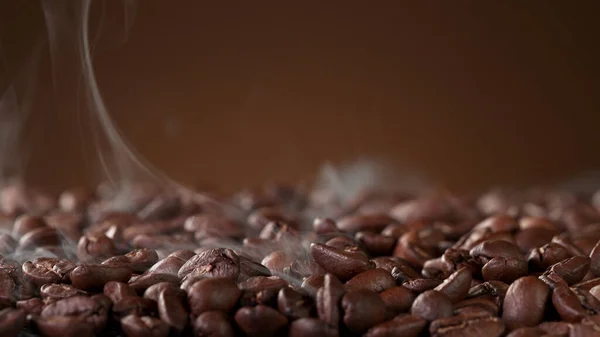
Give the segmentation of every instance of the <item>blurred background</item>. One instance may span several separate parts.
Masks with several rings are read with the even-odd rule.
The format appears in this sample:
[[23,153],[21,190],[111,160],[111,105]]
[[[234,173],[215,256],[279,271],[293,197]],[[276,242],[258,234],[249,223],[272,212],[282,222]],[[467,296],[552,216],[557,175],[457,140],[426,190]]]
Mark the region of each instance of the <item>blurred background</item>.
[[[411,168],[452,189],[476,190],[495,185],[525,185],[555,182],[599,167],[600,50],[597,15],[600,10],[599,1],[513,1],[491,2],[465,1],[384,1],[368,4],[363,1],[244,2],[143,0],[137,3],[129,31],[122,17],[116,19],[96,0],[94,16],[104,23],[100,42],[94,52],[96,76],[110,114],[130,143],[154,165],[176,179],[189,184],[210,183],[227,191],[272,180],[301,181],[314,177],[325,162],[340,163],[367,156],[385,159],[396,168]],[[66,60],[58,71],[64,79],[54,91],[48,50],[42,50],[33,82],[38,85],[17,154],[28,182],[52,189],[92,181],[99,176],[90,137],[77,107],[79,77]],[[37,42],[47,38],[43,12],[38,1],[5,1],[0,1],[0,50],[2,58],[0,89],[3,93],[21,72]],[[118,4],[114,12],[124,14]]]

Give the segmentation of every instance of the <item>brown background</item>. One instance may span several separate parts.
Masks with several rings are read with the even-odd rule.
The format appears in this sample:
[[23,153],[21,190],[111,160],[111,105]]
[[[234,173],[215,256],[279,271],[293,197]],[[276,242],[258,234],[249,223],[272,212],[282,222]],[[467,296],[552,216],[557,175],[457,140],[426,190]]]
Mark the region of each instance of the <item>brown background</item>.
[[[600,2],[594,1],[448,1],[378,2],[272,1],[162,1],[139,1],[135,20],[127,35],[123,34],[122,8],[111,4],[94,58],[99,84],[111,113],[124,134],[149,161],[176,179],[189,183],[208,181],[229,189],[274,179],[295,181],[313,176],[325,161],[342,162],[365,156],[382,157],[394,165],[415,168],[452,188],[478,189],[495,184],[532,184],[556,181],[600,165],[597,149],[600,139],[598,109],[600,105],[600,53],[597,16]],[[96,176],[93,152],[89,146],[90,131],[79,132],[75,106],[77,87],[72,79],[61,84],[59,102],[51,95],[50,66],[46,53],[41,60],[37,101],[25,131],[26,170],[29,181],[53,187],[86,181]],[[6,60],[2,75],[3,90],[20,69],[36,40],[44,36],[42,12],[37,1],[0,1],[1,48]],[[71,73],[70,62],[62,62],[58,73]]]

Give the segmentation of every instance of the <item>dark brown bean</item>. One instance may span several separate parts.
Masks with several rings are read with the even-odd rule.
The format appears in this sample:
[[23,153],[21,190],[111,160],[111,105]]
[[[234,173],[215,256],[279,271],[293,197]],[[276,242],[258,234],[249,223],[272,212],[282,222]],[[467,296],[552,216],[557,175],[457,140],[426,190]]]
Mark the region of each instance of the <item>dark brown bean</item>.
[[181,294],[179,291],[169,288],[165,288],[159,293],[158,302],[158,312],[161,319],[178,332],[182,332],[188,324],[188,313],[185,307],[186,305],[185,301],[186,299],[185,294]]
[[439,319],[432,322],[429,329],[431,336],[440,337],[445,337],[462,336],[469,337],[482,336],[499,337],[503,335],[506,328],[504,323],[499,318],[484,314],[482,315],[474,315],[470,316],[462,315]]
[[488,261],[495,257],[507,259],[521,259],[523,258],[522,254],[520,250],[516,245],[506,241],[502,240],[489,240],[481,243],[474,247],[470,251],[470,255],[475,258],[482,258]]
[[118,302],[120,300],[124,297],[129,296],[137,296],[136,292],[130,286],[125,283],[114,281],[110,281],[106,283],[103,289],[103,293],[114,303]]
[[417,294],[423,293],[423,292],[434,289],[442,283],[442,281],[438,279],[429,279],[419,278],[417,279],[409,280],[402,283],[402,285]]
[[527,259],[529,268],[534,271],[544,271],[549,267],[570,257],[571,255],[566,248],[561,245],[557,243],[551,242],[539,248],[533,249],[529,254]]
[[[403,281],[422,277],[418,272],[417,272],[407,263],[401,259],[396,257],[377,257],[372,260],[375,264],[376,268],[383,269],[393,274],[398,283],[405,282]],[[394,273],[393,271],[395,267],[396,271]]]
[[507,335],[507,337],[536,337],[544,335],[545,333],[543,330],[537,327],[523,327],[512,331],[512,332]]
[[264,336],[266,337],[275,335],[278,331],[287,325],[288,321],[286,317],[270,307],[262,305],[258,305],[254,307],[244,306],[237,311],[234,317],[237,324],[244,333],[250,337],[257,336]]
[[523,276],[527,275],[527,263],[522,259],[494,257],[482,267],[481,273],[485,281],[498,280],[507,283],[511,283],[515,280]]
[[324,322],[318,319],[314,318],[301,318],[294,321],[290,324],[289,333],[288,337],[320,336],[318,337],[333,337],[338,336],[338,332],[334,329],[329,326]]
[[310,316],[313,307],[310,299],[304,296],[298,292],[290,288],[282,288],[279,292],[277,298],[277,307],[279,311],[291,320]]
[[166,282],[174,284],[178,284],[179,280],[177,276],[169,274],[147,273],[141,275],[130,278],[129,286],[133,289],[140,294],[153,285],[164,282]]
[[596,277],[600,277],[600,241],[598,241],[592,250],[589,256],[591,264],[590,265],[590,270],[592,274]]
[[73,285],[80,289],[88,291],[91,290],[98,290],[102,289],[106,283],[110,281],[127,282],[132,274],[131,269],[123,267],[115,267],[100,265],[81,265],[72,270],[70,274],[70,278]]
[[341,304],[344,313],[343,320],[345,327],[354,333],[361,334],[365,332],[371,327],[385,321],[386,315],[386,308],[384,303],[376,292],[368,290],[357,290],[347,292],[342,298]]
[[69,297],[80,295],[84,295],[87,293],[71,285],[65,284],[53,284],[49,283],[44,285],[40,289],[40,294],[41,298],[47,301],[53,301],[58,300]]
[[80,238],[77,245],[77,256],[80,261],[84,263],[93,263],[100,262],[103,260],[116,254],[116,248],[114,242],[109,238],[103,234],[98,234],[96,235],[87,235]]
[[[465,311],[476,311],[481,312],[483,311],[494,316],[497,316],[499,312],[499,306],[493,298],[479,297],[463,300],[459,302],[454,305],[454,310],[455,314],[464,314]],[[467,308],[467,310],[464,309]]]
[[44,302],[39,298],[30,298],[32,299],[18,301],[15,306],[19,309],[23,309],[28,315],[40,315],[44,305]]
[[269,254],[262,259],[261,264],[267,268],[268,268],[271,273],[276,274],[281,274],[285,268],[288,268],[293,261],[293,258],[286,253],[282,251],[274,251]]
[[3,337],[16,337],[21,331],[25,327],[26,319],[26,311],[21,309],[8,308],[0,310],[0,331]]
[[146,298],[150,299],[156,302],[158,302],[158,297],[161,291],[162,291],[167,288],[171,289],[174,291],[178,292],[183,295],[187,293],[183,290],[178,288],[177,283],[165,282],[160,282],[155,284],[154,284],[147,288],[144,292],[143,297]]
[[513,330],[517,328],[524,327],[534,326],[540,323],[544,317],[544,313],[549,294],[549,289],[547,285],[535,277],[527,276],[517,280],[509,287],[504,299],[503,308],[503,313],[502,317],[509,330]]
[[40,287],[44,284],[48,283],[67,282],[70,280],[70,273],[75,269],[76,265],[70,261],[51,258],[37,258],[32,261],[28,261],[23,264],[23,277],[29,282],[38,287]]
[[192,314],[198,315],[206,311],[216,310],[221,311],[228,312],[233,309],[241,294],[241,292],[237,285],[232,281],[227,279],[210,278],[212,279],[203,279],[193,284],[189,290],[188,297]]
[[322,244],[314,243],[310,246],[311,254],[315,261],[328,272],[334,275],[343,281],[348,280],[356,275],[369,269],[373,269],[375,266],[374,262],[369,261],[367,257],[359,253],[350,253],[331,247]]
[[564,321],[575,323],[579,321],[586,316],[600,313],[600,301],[593,296],[587,291],[582,289],[572,288],[565,286],[559,286],[553,290],[552,297],[552,302],[556,310]]
[[393,250],[397,240],[392,237],[374,233],[366,232],[358,232],[355,236],[356,241],[360,244],[365,248],[367,252],[374,256],[390,255]]
[[453,303],[455,303],[465,298],[468,294],[470,286],[472,279],[471,271],[467,268],[463,267],[451,275],[439,285],[433,289],[441,292],[445,294],[450,298]]
[[222,337],[234,337],[235,333],[229,321],[226,313],[219,311],[205,311],[196,318],[193,324],[196,336],[200,336],[215,337],[219,336]]
[[326,274],[324,277],[323,286],[317,291],[316,302],[318,317],[332,327],[338,329],[340,318],[340,301],[345,292],[344,286],[342,284],[336,277],[330,274]]
[[402,286],[396,286],[388,289],[380,293],[380,297],[384,303],[388,311],[396,313],[401,313],[409,311],[413,302],[416,297],[415,293],[408,289]]
[[573,325],[567,322],[543,322],[538,325],[538,328],[545,332],[546,334],[554,336],[554,335],[559,336],[567,337],[572,326]]
[[341,219],[337,222],[337,228],[345,232],[354,233],[360,231],[364,231],[379,232],[387,226],[396,222],[393,218],[383,214],[368,214],[366,215],[358,215],[345,217]]
[[338,232],[336,224],[332,219],[326,218],[315,218],[312,225],[313,231],[318,234],[322,234],[333,233]]
[[55,316],[76,316],[81,318],[88,324],[93,326],[95,331],[99,332],[104,328],[107,322],[107,318],[108,308],[105,307],[104,304],[97,300],[86,296],[73,296],[50,303],[44,307],[41,313],[41,317],[45,318]]
[[123,331],[127,337],[167,337],[169,333],[169,326],[161,320],[157,318],[145,316],[141,317],[134,315],[128,315],[120,320]]
[[451,301],[448,296],[440,292],[433,290],[429,290],[417,296],[411,307],[411,314],[420,316],[429,321],[452,316],[453,307]]
[[533,227],[531,228],[524,229],[515,234],[515,244],[520,248],[522,252],[526,253],[535,248],[540,247],[549,242],[557,233],[557,231],[553,229],[549,229],[541,227]]
[[232,280],[236,280],[240,273],[239,260],[238,256],[232,250],[223,248],[216,248],[199,253],[188,260],[180,269],[177,277],[182,278],[193,271],[196,270],[207,277],[218,278],[228,278]]
[[178,273],[180,269],[184,264],[188,260],[175,256],[169,256],[164,259],[159,261],[152,266],[148,271],[148,273],[165,274],[173,275],[178,277]]
[[583,256],[576,256],[569,258],[555,264],[550,267],[549,272],[555,274],[563,279],[568,285],[572,285],[582,280],[587,273],[590,267],[590,258]]
[[392,320],[376,325],[368,330],[364,337],[391,337],[395,336],[412,337],[418,337],[427,324],[428,321],[419,316],[413,315],[406,315],[404,316],[398,316]]
[[388,271],[381,269],[376,268],[365,271],[355,276],[351,279],[346,282],[346,286],[348,290],[358,290],[362,289],[371,290],[377,292],[381,292],[396,285],[396,281]]
[[23,214],[16,219],[13,225],[12,230],[12,235],[17,238],[19,238],[22,236],[35,229],[47,227],[46,223],[42,217],[25,214]]
[[32,321],[42,336],[47,337],[94,337],[94,326],[91,325],[82,318],[77,316],[47,316],[45,317],[33,317]]

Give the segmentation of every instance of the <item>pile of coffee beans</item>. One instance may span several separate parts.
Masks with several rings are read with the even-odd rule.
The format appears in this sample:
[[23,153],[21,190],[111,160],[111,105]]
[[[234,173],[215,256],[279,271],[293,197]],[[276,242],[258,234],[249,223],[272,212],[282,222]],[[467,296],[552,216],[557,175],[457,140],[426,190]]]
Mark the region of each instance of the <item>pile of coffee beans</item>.
[[19,185],[3,187],[0,199],[0,337],[29,336],[65,337],[106,336],[149,337],[184,336],[535,336],[600,336],[600,195],[581,195],[550,189],[515,191],[492,191],[479,196],[454,195],[440,190],[416,195],[370,191],[342,198],[326,191],[308,194],[301,189],[284,185],[271,185],[222,198],[194,199],[141,184],[129,188],[126,197],[110,189],[71,188],[55,198]]

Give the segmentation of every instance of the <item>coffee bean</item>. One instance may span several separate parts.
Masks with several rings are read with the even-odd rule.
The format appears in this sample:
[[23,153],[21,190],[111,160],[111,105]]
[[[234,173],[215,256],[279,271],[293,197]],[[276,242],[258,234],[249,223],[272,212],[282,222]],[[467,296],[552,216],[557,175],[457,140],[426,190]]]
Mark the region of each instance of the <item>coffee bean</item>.
[[496,280],[507,283],[511,283],[515,280],[523,276],[527,275],[527,263],[522,259],[494,257],[482,267],[481,273],[485,281]]
[[477,297],[474,298],[463,300],[457,303],[453,307],[455,314],[463,314],[467,311],[486,312],[490,315],[497,316],[500,310],[499,306],[496,301],[492,298],[486,297]]
[[44,302],[39,298],[31,298],[31,299],[19,301],[16,304],[17,309],[21,309],[25,311],[27,315],[40,315],[44,305]]
[[424,329],[428,321],[419,316],[413,315],[399,315],[394,319],[374,326],[369,329],[364,336],[367,337],[390,337],[394,336],[417,337]]
[[538,328],[545,332],[546,334],[554,336],[554,335],[558,336],[562,336],[565,337],[569,335],[570,330],[572,326],[573,325],[567,322],[543,322],[538,325]]
[[177,284],[179,281],[178,277],[174,275],[168,274],[146,273],[141,275],[137,276],[131,278],[129,282],[129,286],[138,293],[143,293],[147,289],[153,285],[164,282],[172,283],[173,284]]
[[324,275],[326,272],[319,264],[312,260],[294,260],[290,265],[289,273],[294,277],[301,278],[320,275]]
[[419,294],[424,292],[428,290],[431,290],[439,286],[443,281],[436,279],[431,279],[417,278],[419,279],[414,279],[403,282],[402,285],[415,293]]
[[445,294],[450,298],[452,302],[457,302],[461,300],[467,296],[469,291],[472,278],[471,273],[469,269],[464,267],[451,275],[433,290],[439,291]]
[[197,270],[207,277],[220,278],[228,278],[232,280],[236,280],[240,273],[239,260],[238,256],[230,249],[218,248],[202,252],[192,257],[184,264],[183,264],[178,273],[178,277],[182,278],[194,270]]
[[336,330],[329,326],[324,322],[318,319],[312,318],[301,318],[292,322],[290,326],[288,336],[291,337],[315,336],[330,337],[334,337],[339,335]]
[[254,307],[245,306],[239,309],[235,314],[234,319],[241,330],[248,336],[272,336],[287,325],[288,321],[286,317],[270,307],[262,305],[258,305]]
[[575,323],[578,322],[586,316],[593,315],[600,313],[600,301],[597,299],[586,290],[575,288],[570,288],[566,286],[559,286],[553,290],[552,297],[552,302],[557,312],[564,321]]
[[218,311],[205,311],[196,318],[193,324],[194,330],[196,336],[211,336],[234,337],[235,333],[229,321],[227,316],[224,312]]
[[77,257],[81,262],[90,263],[99,262],[107,258],[115,255],[116,249],[112,240],[103,234],[97,235],[89,235],[81,237],[77,245]]
[[512,331],[512,332],[507,335],[507,337],[536,337],[544,335],[545,333],[543,330],[537,327],[523,327]]
[[161,320],[157,318],[145,316],[141,317],[134,315],[128,315],[120,320],[123,331],[127,337],[167,337],[169,333],[169,326]]
[[42,336],[47,337],[94,337],[94,326],[85,321],[83,318],[75,316],[46,316],[44,317],[33,317],[32,320],[35,326]]
[[148,271],[148,273],[163,274],[167,274],[172,275],[178,277],[178,273],[181,268],[186,262],[188,260],[175,256],[169,256],[164,259],[159,261],[152,266]]
[[551,242],[539,248],[533,249],[529,254],[527,259],[529,268],[534,271],[541,271],[545,270],[549,267],[570,257],[571,255],[566,248],[561,245],[557,243]]
[[325,274],[323,282],[323,286],[317,291],[316,298],[316,304],[318,316],[319,318],[330,326],[337,329],[339,325],[340,317],[340,301],[345,292],[345,290],[341,282],[334,276],[330,274]]
[[53,301],[79,295],[85,295],[85,292],[71,285],[65,284],[53,284],[49,283],[43,285],[40,289],[40,294],[42,298],[47,301]]
[[112,309],[113,315],[119,317],[124,317],[130,315],[136,315],[140,316],[151,315],[155,315],[157,312],[157,304],[155,301],[145,298],[140,297],[136,295],[131,296],[125,296],[120,299],[114,303]]
[[475,258],[479,258],[488,261],[495,257],[507,259],[521,259],[523,258],[519,248],[515,245],[509,242],[501,240],[488,240],[490,241],[485,241],[472,248],[470,251],[470,255]]
[[364,247],[368,253],[369,253],[373,256],[377,256],[388,255],[392,252],[397,240],[392,237],[374,233],[366,232],[358,232],[355,236],[356,241]]
[[453,310],[452,303],[449,297],[443,293],[433,290],[429,290],[417,296],[411,307],[411,314],[420,316],[429,321],[433,321],[437,319],[451,316]]
[[[417,272],[407,263],[401,259],[396,257],[377,257],[372,260],[375,264],[376,268],[383,269],[391,273],[397,282],[402,282],[413,279],[422,277],[422,276]],[[393,271],[395,267],[396,271],[394,273]]]
[[67,282],[70,278],[70,273],[76,268],[75,264],[69,261],[52,258],[37,258],[32,261],[28,261],[23,264],[23,277],[29,282],[38,287],[40,287],[44,284],[48,283]]
[[76,287],[86,291],[103,289],[105,284],[110,281],[127,282],[132,274],[131,269],[123,267],[115,267],[100,265],[81,265],[72,270],[70,274],[70,278],[73,285]]
[[574,256],[552,265],[547,273],[554,273],[565,281],[568,285],[572,285],[582,280],[587,273],[589,269],[590,265],[590,258],[583,256]]
[[313,308],[313,306],[309,298],[307,298],[298,292],[290,288],[282,288],[279,292],[277,298],[277,307],[279,311],[291,320],[307,317],[309,317]]
[[593,275],[597,277],[600,277],[600,241],[598,241],[592,250],[589,256],[590,258],[590,270]]
[[176,290],[169,288],[165,288],[159,293],[158,302],[158,312],[161,319],[178,332],[182,332],[188,323],[188,314],[185,301],[186,299],[185,294],[182,294]]
[[41,312],[41,317],[48,318],[55,316],[76,316],[82,319],[87,324],[93,326],[94,330],[97,332],[101,331],[107,323],[108,316],[107,318],[108,311],[106,307],[99,301],[89,297],[80,295],[59,300],[46,305]]
[[124,297],[129,296],[137,296],[136,292],[130,286],[125,283],[114,281],[110,281],[105,284],[103,289],[103,293],[114,303],[118,302],[120,300]]
[[3,337],[16,337],[25,326],[26,320],[26,311],[21,309],[8,308],[0,310],[0,331]]
[[275,251],[265,256],[261,262],[262,265],[269,269],[270,272],[274,274],[281,274],[285,268],[288,268],[293,261],[292,257],[290,257],[287,253],[280,251]]
[[381,292],[396,285],[396,281],[388,271],[381,269],[370,269],[359,274],[355,276],[351,279],[346,282],[346,287],[350,290],[359,290],[363,289],[370,290],[377,292]]
[[348,253],[335,248],[324,245],[323,244],[313,243],[310,247],[311,254],[315,261],[328,272],[336,276],[341,280],[348,280],[354,276],[369,269],[373,269],[375,267],[374,263],[370,261],[363,255],[359,253]]
[[413,302],[416,297],[415,293],[408,289],[402,286],[398,286],[387,289],[380,293],[380,297],[386,306],[387,310],[397,313],[401,313],[409,311]]
[[336,224],[332,219],[326,218],[315,218],[312,225],[313,231],[318,234],[324,234],[333,233],[337,232],[337,228]]
[[482,315],[469,316],[463,315],[439,319],[432,322],[429,329],[431,336],[441,337],[460,336],[482,336],[499,337],[503,335],[505,331],[505,324],[499,318],[484,314]]
[[232,280],[226,279],[210,278],[212,279],[204,279],[197,282],[192,285],[188,292],[188,297],[191,311],[193,314],[198,315],[206,311],[216,310],[221,311],[228,312],[233,309],[241,294],[241,292],[237,285]]
[[520,248],[522,252],[526,253],[533,249],[537,247],[541,247],[552,239],[557,233],[557,231],[553,229],[549,229],[541,227],[533,227],[531,228],[523,229],[516,234],[515,235],[515,244]]
[[346,293],[342,298],[341,305],[344,313],[343,320],[345,327],[354,333],[361,334],[367,331],[372,326],[380,323],[384,321],[386,317],[386,308],[384,303],[376,292],[368,290],[353,290]]
[[46,223],[42,217],[25,214],[18,216],[13,225],[12,232],[12,236],[19,238],[22,236],[35,229],[47,227]]
[[393,254],[394,257],[398,257],[403,259],[412,267],[416,269],[421,269],[426,261],[433,258],[432,254],[426,250],[423,246],[419,244],[421,242],[415,242],[413,237],[417,236],[416,231],[410,231],[403,234],[398,240],[394,249]]
[[522,327],[531,327],[540,323],[544,316],[545,309],[549,296],[549,290],[548,286],[538,279],[531,276],[527,276],[519,279],[510,285],[504,299],[503,308],[503,313],[502,318],[506,324],[508,329],[511,330]]

